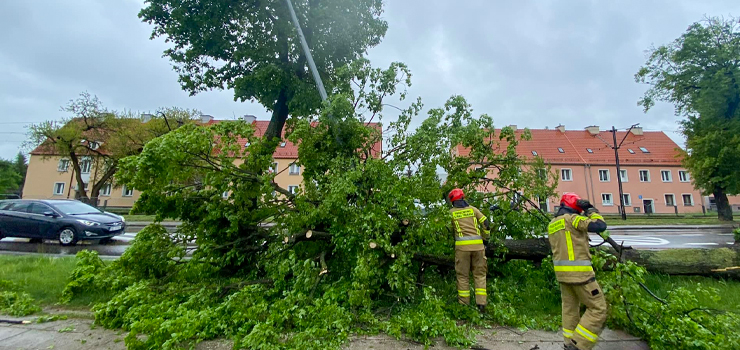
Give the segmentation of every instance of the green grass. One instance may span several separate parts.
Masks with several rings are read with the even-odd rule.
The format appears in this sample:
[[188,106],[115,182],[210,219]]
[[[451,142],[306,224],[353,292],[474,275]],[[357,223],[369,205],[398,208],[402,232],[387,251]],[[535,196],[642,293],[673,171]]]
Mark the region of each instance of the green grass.
[[[0,255],[0,279],[8,280],[17,284],[21,291],[29,293],[42,307],[57,304],[62,292],[68,281],[71,272],[75,266],[75,257],[56,258],[50,257],[26,256]],[[75,298],[68,306],[74,308],[87,307],[98,301],[104,300],[111,295],[99,295],[101,296]]]
[[[136,215],[123,215],[123,216],[127,222],[151,222],[155,221],[156,216],[154,215],[142,215],[138,214]],[[171,219],[170,219],[166,219],[163,221],[175,221]]]
[[691,291],[695,291],[698,286],[716,288],[719,292],[721,299],[717,301],[704,298],[698,300],[702,305],[707,308],[736,312],[740,312],[740,281],[730,280],[723,280],[706,277],[696,276],[674,276],[662,274],[649,274],[646,278],[646,285],[660,297],[664,298],[668,295],[669,291],[678,287],[683,287]]
[[626,220],[622,220],[620,216],[616,215],[603,215],[606,221],[610,226],[629,225],[705,225],[728,224],[738,224],[740,221],[728,222],[723,222],[719,221],[716,214],[708,214],[706,216],[698,215],[686,215],[678,216],[667,214],[655,215],[647,216],[643,214],[639,215],[628,215]]

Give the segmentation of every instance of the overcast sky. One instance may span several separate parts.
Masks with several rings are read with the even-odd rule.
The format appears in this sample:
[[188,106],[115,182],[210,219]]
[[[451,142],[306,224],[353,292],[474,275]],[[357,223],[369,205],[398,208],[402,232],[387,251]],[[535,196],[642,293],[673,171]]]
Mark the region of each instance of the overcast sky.
[[[492,115],[498,124],[534,128],[553,127],[562,122],[569,129],[579,129],[589,125],[624,128],[639,122],[648,130],[664,130],[683,147],[683,140],[675,133],[678,119],[669,105],[660,105],[645,115],[636,103],[646,88],[634,82],[633,75],[645,60],[645,51],[652,44],[660,45],[676,38],[692,23],[707,15],[740,15],[740,3],[736,0],[697,1],[693,0],[589,1],[513,1],[471,0],[455,2],[446,0],[397,0],[387,2],[384,16],[390,26],[384,41],[368,54],[374,65],[385,66],[394,61],[406,62],[414,74],[410,97],[422,96],[426,107],[440,106],[450,95],[461,94],[469,100],[476,112]],[[180,89],[176,75],[161,52],[169,46],[162,40],[148,40],[152,28],[136,18],[144,0],[0,0],[0,157],[11,158],[21,149],[28,124],[67,117],[59,108],[84,90],[97,95],[107,107],[145,112],[166,106],[194,108],[223,120],[250,113],[268,120],[266,109],[256,104],[234,102],[232,91],[213,91],[190,97]]]

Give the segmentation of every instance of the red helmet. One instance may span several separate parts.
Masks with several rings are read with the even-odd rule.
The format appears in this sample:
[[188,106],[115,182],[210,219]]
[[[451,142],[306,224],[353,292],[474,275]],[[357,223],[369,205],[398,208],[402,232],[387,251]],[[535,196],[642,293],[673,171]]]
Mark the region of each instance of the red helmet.
[[464,198],[464,194],[462,190],[458,188],[454,188],[456,189],[451,190],[449,194],[448,193],[448,198],[449,198],[451,202],[453,202],[457,200],[460,200]]
[[578,211],[582,211],[584,210],[577,205],[577,201],[581,199],[581,198],[578,194],[570,192],[567,192],[562,195],[561,200],[561,205],[564,205]]

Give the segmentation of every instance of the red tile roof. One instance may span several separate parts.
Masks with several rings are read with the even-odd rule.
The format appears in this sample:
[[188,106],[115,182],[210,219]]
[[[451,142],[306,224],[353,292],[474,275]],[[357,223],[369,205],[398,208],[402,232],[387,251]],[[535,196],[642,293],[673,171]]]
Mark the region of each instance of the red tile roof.
[[[285,144],[283,148],[279,144],[273,155],[273,158],[278,159],[294,159],[298,158],[298,146],[288,140],[284,140]],[[251,124],[255,127],[255,137],[262,137],[265,133],[269,125],[269,121],[257,120]],[[382,152],[382,141],[378,141],[372,148],[372,157],[376,157]],[[380,130],[380,124],[376,123],[370,123],[366,125]],[[240,139],[239,142],[243,147],[246,146],[247,139]],[[224,120],[212,120],[207,123],[209,125],[221,122]]]
[[[563,132],[557,129],[531,129],[531,140],[521,142],[517,147],[517,154],[529,158],[534,157],[532,150],[547,163],[552,164],[616,164],[614,150],[610,147],[614,143],[612,133],[608,131],[602,131],[597,135],[592,135],[588,130],[567,130]],[[652,164],[671,165],[681,165],[680,153],[678,145],[662,132],[650,132],[646,131],[641,135],[628,134],[624,131],[617,131],[617,144],[627,135],[619,151],[620,163],[628,165],[648,165]],[[458,145],[457,150],[458,154],[463,156],[468,154],[470,150]],[[520,129],[516,131],[517,136],[523,135],[524,130]],[[643,153],[639,147],[644,147],[649,153]],[[499,133],[501,129],[496,129],[495,134]],[[562,148],[564,152],[559,152],[558,148]],[[591,149],[594,153],[589,153],[587,149]],[[634,150],[634,154],[628,150]]]

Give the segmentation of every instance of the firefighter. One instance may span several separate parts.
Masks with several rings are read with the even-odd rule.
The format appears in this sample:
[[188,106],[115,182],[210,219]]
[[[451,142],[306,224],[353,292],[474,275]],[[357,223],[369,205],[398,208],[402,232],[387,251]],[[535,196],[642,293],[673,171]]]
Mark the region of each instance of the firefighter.
[[475,207],[469,205],[464,199],[464,194],[461,189],[455,188],[447,195],[454,208],[451,208],[452,226],[455,237],[455,267],[457,279],[458,300],[461,304],[469,305],[470,300],[469,274],[472,267],[475,289],[475,300],[480,312],[484,312],[487,300],[486,286],[487,260],[485,253],[485,249],[489,235],[490,224],[487,218]]
[[[549,240],[551,245],[555,273],[560,285],[562,301],[562,321],[565,350],[590,350],[595,346],[607,317],[607,305],[601,288],[595,279],[591,259],[588,232],[598,233],[606,239],[609,235],[605,231],[607,226],[603,218],[590,202],[582,199],[576,193],[564,193],[561,199],[560,208],[548,226]],[[580,316],[580,304],[586,305],[586,312]]]

